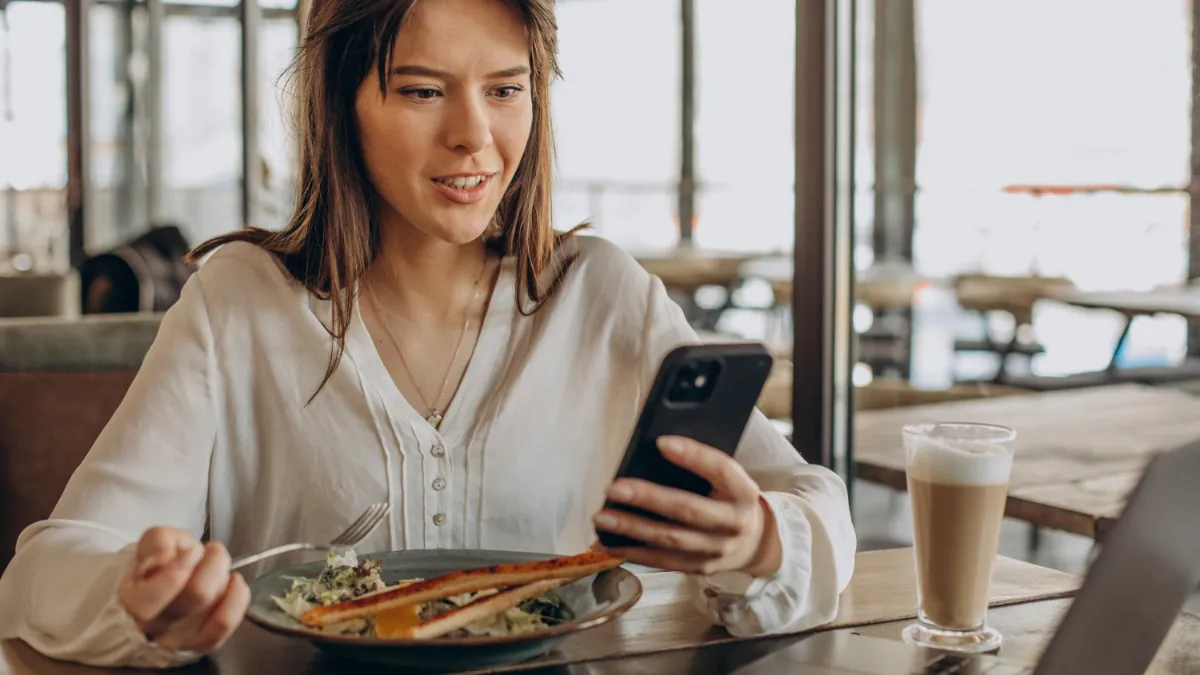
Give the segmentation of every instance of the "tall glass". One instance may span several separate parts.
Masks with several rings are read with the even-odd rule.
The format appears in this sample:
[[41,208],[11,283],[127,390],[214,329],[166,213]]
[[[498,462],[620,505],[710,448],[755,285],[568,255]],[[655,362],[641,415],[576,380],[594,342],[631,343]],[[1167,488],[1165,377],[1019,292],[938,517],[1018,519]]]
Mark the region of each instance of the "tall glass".
[[969,653],[983,653],[998,650],[1003,636],[985,623],[993,564],[997,551],[1011,471],[1015,432],[1006,427],[968,423],[931,423],[906,426],[903,431],[908,486],[913,518],[918,600],[918,621],[903,630],[903,639],[912,644]]

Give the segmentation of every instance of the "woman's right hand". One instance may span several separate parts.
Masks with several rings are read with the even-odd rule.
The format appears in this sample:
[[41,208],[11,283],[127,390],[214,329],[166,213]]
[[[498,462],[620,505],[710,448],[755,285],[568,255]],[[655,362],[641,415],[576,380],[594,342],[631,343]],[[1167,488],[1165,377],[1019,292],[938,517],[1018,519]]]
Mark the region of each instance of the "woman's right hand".
[[230,571],[231,558],[221,543],[202,544],[188,532],[170,527],[154,527],[145,532],[118,589],[119,602],[141,630],[158,645],[171,650],[207,653],[219,648],[241,623],[250,601],[249,588],[241,575]]

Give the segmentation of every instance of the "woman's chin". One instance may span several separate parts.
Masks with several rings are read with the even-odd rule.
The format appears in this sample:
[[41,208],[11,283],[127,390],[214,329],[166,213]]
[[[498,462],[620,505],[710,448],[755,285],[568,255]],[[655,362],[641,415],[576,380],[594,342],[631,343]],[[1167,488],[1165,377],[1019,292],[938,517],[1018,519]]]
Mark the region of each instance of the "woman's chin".
[[473,242],[481,238],[487,230],[487,223],[480,225],[453,225],[437,224],[420,228],[428,238],[456,245],[465,245]]
[[440,235],[434,235],[438,238],[448,243],[459,245],[465,245],[477,241],[483,236],[486,231],[486,226],[481,228],[466,230],[458,230],[448,231]]

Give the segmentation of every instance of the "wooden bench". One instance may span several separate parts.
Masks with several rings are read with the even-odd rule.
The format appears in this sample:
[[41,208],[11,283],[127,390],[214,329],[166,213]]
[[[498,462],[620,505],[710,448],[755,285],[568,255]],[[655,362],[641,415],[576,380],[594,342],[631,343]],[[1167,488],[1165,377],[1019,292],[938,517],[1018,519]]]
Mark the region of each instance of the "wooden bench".
[[26,526],[49,516],[65,485],[119,405],[157,332],[160,315],[107,316],[78,319],[0,319],[0,572],[13,555],[17,537]]

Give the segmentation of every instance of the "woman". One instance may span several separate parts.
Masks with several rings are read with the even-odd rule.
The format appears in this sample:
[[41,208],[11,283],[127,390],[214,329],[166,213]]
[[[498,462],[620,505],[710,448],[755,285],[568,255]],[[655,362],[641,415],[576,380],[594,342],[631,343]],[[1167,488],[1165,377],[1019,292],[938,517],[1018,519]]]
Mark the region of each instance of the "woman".
[[[706,498],[642,483],[610,482],[648,386],[664,353],[697,338],[660,284],[622,251],[598,239],[555,234],[550,225],[551,139],[547,90],[556,71],[553,0],[317,0],[298,62],[301,176],[298,208],[285,232],[239,231],[199,248],[208,257],[168,314],[126,398],[71,481],[51,518],[26,530],[0,585],[0,637],[19,637],[50,656],[94,664],[163,667],[189,662],[218,647],[241,622],[249,598],[245,580],[229,570],[230,558],[284,542],[326,539],[372,502],[389,500],[392,516],[360,549],[489,548],[575,554],[594,544],[596,528],[648,541],[646,549],[614,552],[635,562],[691,573],[700,608],[737,635],[795,629],[830,620],[852,571],[855,543],[844,486],[833,472],[807,465],[757,412],[734,459],[686,439],[662,439],[662,449],[675,462],[709,478],[717,488]],[[681,523],[668,525],[598,510],[606,497],[661,513]],[[296,560],[283,558],[247,570],[250,576]]]

